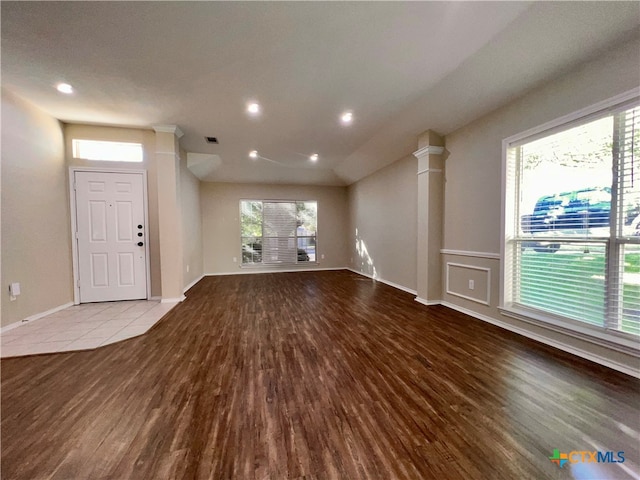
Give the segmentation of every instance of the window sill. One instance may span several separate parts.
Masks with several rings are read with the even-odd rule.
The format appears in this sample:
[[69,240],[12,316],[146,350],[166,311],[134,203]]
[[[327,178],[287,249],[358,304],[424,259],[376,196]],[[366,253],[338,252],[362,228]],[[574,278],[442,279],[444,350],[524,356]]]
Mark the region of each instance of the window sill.
[[257,270],[272,269],[276,270],[287,269],[302,269],[307,266],[317,266],[321,264],[318,262],[303,262],[305,263],[289,264],[241,264],[240,267],[242,269],[253,269]]
[[597,326],[558,317],[516,306],[498,307],[498,309],[503,316],[512,318],[543,328],[557,332],[617,351],[635,356],[640,358],[640,338],[634,335],[607,329]]

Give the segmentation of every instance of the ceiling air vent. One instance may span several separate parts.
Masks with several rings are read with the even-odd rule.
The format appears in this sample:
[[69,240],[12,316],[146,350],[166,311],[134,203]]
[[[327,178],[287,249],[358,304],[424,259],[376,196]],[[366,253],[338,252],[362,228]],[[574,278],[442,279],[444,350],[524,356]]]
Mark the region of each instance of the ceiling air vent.
[[206,136],[205,138],[207,142],[207,143],[214,144],[218,144],[218,139],[215,137]]

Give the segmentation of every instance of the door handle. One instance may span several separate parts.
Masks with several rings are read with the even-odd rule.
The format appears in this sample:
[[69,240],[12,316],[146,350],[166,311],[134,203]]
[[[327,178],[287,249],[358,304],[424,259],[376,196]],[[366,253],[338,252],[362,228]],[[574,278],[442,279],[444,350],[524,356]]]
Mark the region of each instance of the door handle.
[[143,242],[138,242],[137,245],[139,246],[143,246],[144,245]]

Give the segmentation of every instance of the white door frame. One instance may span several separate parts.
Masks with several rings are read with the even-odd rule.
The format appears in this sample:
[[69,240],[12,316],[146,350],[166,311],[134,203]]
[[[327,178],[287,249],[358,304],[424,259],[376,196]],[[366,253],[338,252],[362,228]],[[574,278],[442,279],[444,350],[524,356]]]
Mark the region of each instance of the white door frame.
[[[114,169],[95,167],[70,166],[69,171],[70,207],[72,250],[73,276],[74,304],[76,305],[80,304],[79,277],[79,266],[77,238],[77,220],[75,180],[75,173],[78,172],[134,174],[142,175],[143,183],[143,206],[145,226],[145,231],[149,233],[148,208],[147,173],[146,169]],[[151,298],[150,263],[149,249],[150,235],[147,233],[145,244],[146,295],[147,300]]]

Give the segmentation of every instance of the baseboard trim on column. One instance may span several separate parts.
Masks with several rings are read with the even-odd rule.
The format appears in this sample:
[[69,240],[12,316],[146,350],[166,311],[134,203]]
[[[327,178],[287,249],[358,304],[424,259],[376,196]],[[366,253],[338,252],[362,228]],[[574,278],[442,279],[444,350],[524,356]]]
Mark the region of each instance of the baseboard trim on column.
[[186,296],[182,295],[181,297],[171,298],[163,298],[161,299],[161,303],[177,303],[181,302],[186,299]]
[[440,300],[427,300],[420,297],[416,297],[414,300],[417,302],[422,304],[428,306],[440,305],[443,302]]

